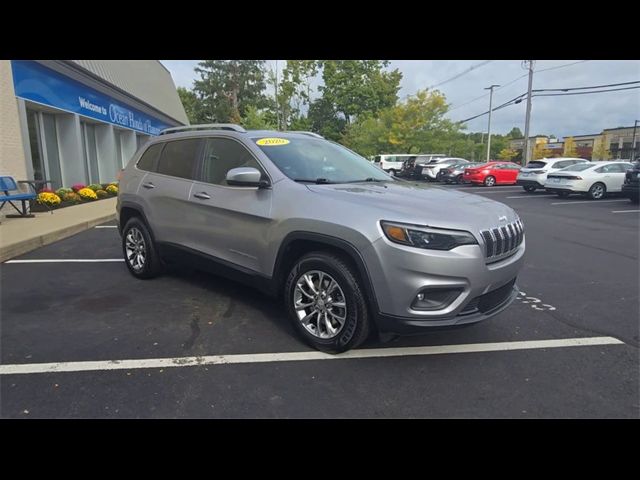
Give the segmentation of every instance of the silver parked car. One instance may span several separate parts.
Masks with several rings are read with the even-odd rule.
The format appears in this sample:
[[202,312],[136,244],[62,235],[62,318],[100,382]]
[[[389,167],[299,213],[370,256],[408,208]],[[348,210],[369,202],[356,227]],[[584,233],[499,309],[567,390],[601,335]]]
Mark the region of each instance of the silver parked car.
[[129,162],[121,176],[117,208],[123,253],[129,271],[140,280],[158,276],[167,263],[189,263],[282,297],[289,317],[301,337],[322,351],[340,352],[360,345],[374,328],[379,332],[409,333],[482,321],[505,309],[517,295],[516,278],[523,263],[525,244],[523,224],[511,207],[466,193],[395,179],[352,151],[310,132],[247,131],[234,124],[171,128],[146,143]]

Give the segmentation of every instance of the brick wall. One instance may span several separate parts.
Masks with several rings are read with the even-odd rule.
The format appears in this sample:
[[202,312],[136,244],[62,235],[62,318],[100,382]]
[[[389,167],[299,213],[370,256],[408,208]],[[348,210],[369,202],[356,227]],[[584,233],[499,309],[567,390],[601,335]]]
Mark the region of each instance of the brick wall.
[[14,92],[10,60],[0,60],[0,170],[0,174],[6,174],[11,175],[20,180],[27,178],[25,157],[20,126],[17,101]]

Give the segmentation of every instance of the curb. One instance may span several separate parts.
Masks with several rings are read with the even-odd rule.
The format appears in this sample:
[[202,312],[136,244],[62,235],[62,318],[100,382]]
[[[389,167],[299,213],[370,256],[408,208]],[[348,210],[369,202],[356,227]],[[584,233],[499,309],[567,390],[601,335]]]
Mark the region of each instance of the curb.
[[66,238],[94,227],[95,226],[116,219],[115,213],[107,215],[66,227],[62,228],[58,230],[41,235],[22,241],[0,247],[0,262],[4,262],[10,259],[41,247]]

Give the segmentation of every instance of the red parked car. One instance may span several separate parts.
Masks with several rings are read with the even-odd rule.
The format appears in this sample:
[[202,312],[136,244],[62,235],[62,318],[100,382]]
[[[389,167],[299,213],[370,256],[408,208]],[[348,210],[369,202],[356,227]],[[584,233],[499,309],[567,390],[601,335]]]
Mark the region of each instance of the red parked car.
[[486,186],[503,185],[509,185],[516,184],[517,176],[521,166],[512,162],[496,161],[491,161],[473,168],[465,168],[463,179],[464,183],[483,184]]

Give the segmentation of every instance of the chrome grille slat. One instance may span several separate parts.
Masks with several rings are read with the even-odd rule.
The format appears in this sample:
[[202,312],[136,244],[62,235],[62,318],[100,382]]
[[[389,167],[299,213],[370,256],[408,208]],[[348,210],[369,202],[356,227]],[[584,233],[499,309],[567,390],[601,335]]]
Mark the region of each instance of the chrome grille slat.
[[520,246],[524,238],[524,226],[520,220],[504,225],[497,226],[493,228],[481,231],[480,234],[485,244],[485,255],[487,259],[498,258],[510,254]]

